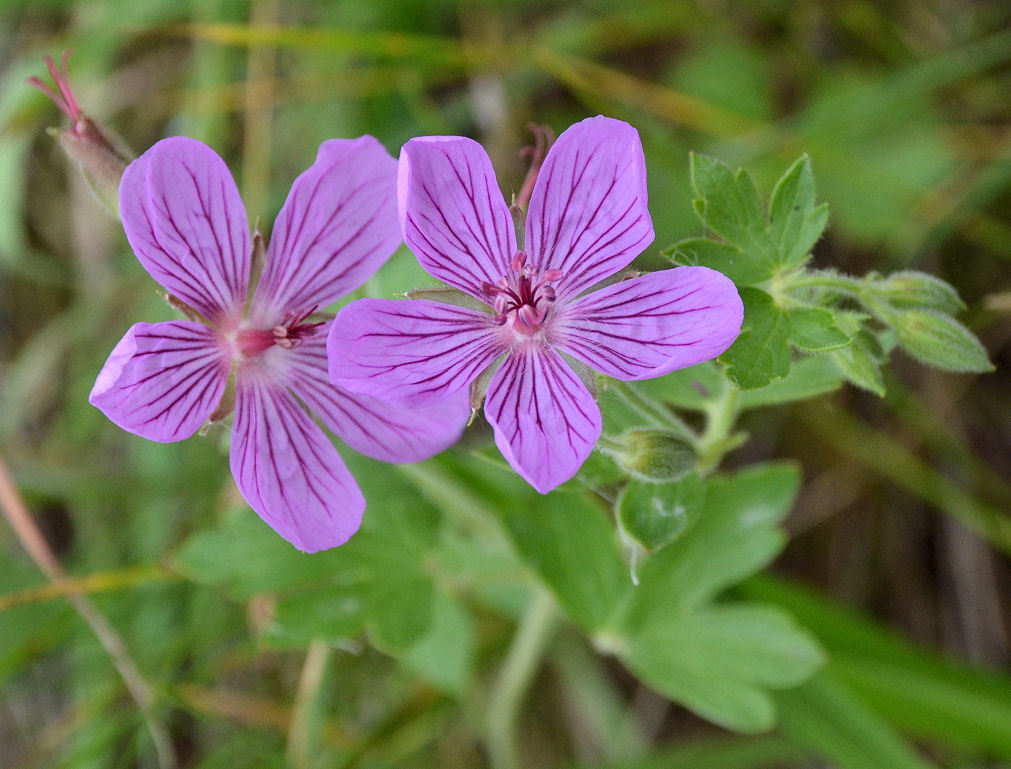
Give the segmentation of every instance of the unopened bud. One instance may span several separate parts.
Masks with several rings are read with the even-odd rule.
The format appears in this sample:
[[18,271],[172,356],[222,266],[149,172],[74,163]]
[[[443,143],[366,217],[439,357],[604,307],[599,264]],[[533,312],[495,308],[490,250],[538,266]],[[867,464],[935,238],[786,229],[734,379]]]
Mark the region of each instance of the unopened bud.
[[873,290],[885,302],[897,309],[926,309],[954,315],[965,309],[965,305],[954,288],[946,282],[929,274],[916,271],[901,271],[873,283]]
[[28,78],[27,82],[40,90],[56,104],[71,120],[71,127],[67,129],[51,129],[50,133],[58,139],[63,150],[77,166],[100,202],[118,219],[119,214],[118,197],[121,178],[133,155],[121,140],[82,111],[70,87],[66,67],[69,50],[63,54],[60,69],[56,67],[51,57],[46,56],[45,61],[54,82],[55,90],[36,77]]
[[611,446],[601,448],[613,457],[619,465],[634,477],[647,482],[664,483],[675,481],[689,473],[697,465],[697,457],[692,447],[678,435],[670,431],[650,428],[633,429],[626,433]]
[[897,317],[894,327],[899,343],[905,350],[922,362],[948,371],[967,372],[992,372],[995,368],[989,361],[987,352],[974,335],[965,327],[947,315],[923,310],[907,310]]

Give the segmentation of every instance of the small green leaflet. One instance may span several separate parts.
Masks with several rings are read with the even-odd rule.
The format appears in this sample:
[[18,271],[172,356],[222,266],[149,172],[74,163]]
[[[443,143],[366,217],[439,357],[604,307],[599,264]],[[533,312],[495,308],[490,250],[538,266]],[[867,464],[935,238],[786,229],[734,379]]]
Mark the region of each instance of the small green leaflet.
[[740,292],[745,308],[745,318],[741,333],[734,345],[720,357],[720,361],[728,365],[727,376],[741,389],[750,390],[762,387],[789,374],[792,361],[791,346],[810,352],[820,352],[840,348],[850,343],[851,337],[836,327],[832,311],[824,308],[796,305],[786,308],[777,305],[770,295],[756,288],[741,288]]
[[832,310],[798,303],[769,293],[777,277],[800,270],[827,224],[828,206],[815,204],[814,182],[809,159],[805,156],[797,160],[774,186],[767,213],[750,176],[743,169],[736,172],[714,158],[693,154],[691,160],[691,177],[696,196],[695,211],[705,226],[724,239],[693,238],[678,243],[666,253],[678,265],[703,265],[723,272],[738,285],[745,307],[745,320],[739,339],[719,360],[728,366],[729,380],[745,391],[760,388],[789,374],[792,361],[791,347],[807,352],[820,352],[845,347],[854,336],[835,326]]

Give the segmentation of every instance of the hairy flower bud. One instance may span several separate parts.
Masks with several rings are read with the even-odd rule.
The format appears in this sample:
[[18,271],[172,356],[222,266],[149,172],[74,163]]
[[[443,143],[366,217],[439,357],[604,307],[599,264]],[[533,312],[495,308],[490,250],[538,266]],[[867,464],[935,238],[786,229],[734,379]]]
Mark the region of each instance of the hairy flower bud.
[[44,59],[54,82],[55,90],[36,77],[27,78],[27,82],[40,90],[56,104],[71,120],[71,127],[67,129],[50,128],[50,133],[58,139],[63,150],[76,165],[98,199],[114,217],[119,217],[118,195],[120,182],[127,166],[133,158],[133,154],[116,135],[83,113],[70,87],[66,67],[69,51],[64,51],[59,70],[50,56]]
[[910,270],[897,272],[872,284],[874,292],[895,309],[927,309],[949,314],[955,314],[965,309],[965,305],[954,288],[946,282],[929,274]]
[[697,462],[697,457],[692,447],[680,437],[671,431],[651,428],[641,428],[629,431],[611,446],[601,448],[613,457],[622,468],[638,479],[649,482],[662,483],[672,482],[683,477],[693,469]]

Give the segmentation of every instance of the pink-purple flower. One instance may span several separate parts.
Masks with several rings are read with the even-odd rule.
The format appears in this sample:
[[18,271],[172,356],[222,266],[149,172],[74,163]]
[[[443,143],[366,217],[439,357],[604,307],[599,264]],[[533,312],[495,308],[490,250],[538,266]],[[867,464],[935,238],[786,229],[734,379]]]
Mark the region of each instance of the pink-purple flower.
[[[356,451],[393,463],[423,459],[445,448],[459,437],[469,410],[464,395],[421,409],[399,408],[330,384],[327,372],[326,339],[332,321],[314,322],[310,315],[363,284],[401,242],[395,207],[396,162],[372,136],[322,143],[314,165],[297,178],[276,221],[265,257],[259,236],[252,237],[237,188],[221,157],[201,142],[178,137],[160,141],[126,169],[120,188],[120,209],[127,237],[141,263],[191,319],[134,325],[112,351],[91,392],[90,401],[120,427],[153,441],[170,442],[189,437],[211,418],[222,418],[234,403],[230,461],[235,480],[247,503],[278,533],[302,551],[315,551],[342,544],[358,529],[366,501],[334,447],[307,409]],[[262,274],[255,276],[254,255],[262,258]],[[227,385],[234,372],[234,390]]]
[[542,494],[573,476],[599,439],[602,414],[577,370],[586,366],[623,381],[653,378],[718,356],[737,338],[744,312],[734,284],[720,273],[701,267],[683,267],[650,273],[586,293],[588,289],[626,267],[655,237],[648,211],[645,164],[638,132],[626,123],[599,116],[571,126],[550,149],[533,188],[521,243],[487,155],[477,142],[461,137],[427,137],[410,140],[401,151],[398,182],[399,217],[405,240],[427,272],[483,304],[475,307],[431,301],[359,300],[342,309],[328,337],[331,380],[354,391],[405,404],[431,404],[464,391],[486,372],[491,373],[484,410],[499,448],[512,467]]

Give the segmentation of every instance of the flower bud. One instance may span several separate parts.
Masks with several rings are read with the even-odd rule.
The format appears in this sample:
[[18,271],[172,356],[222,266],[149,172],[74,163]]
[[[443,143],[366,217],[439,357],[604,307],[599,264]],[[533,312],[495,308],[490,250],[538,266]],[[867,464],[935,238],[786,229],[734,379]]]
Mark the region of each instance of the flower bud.
[[119,214],[118,198],[120,181],[127,166],[134,157],[118,137],[82,112],[70,87],[66,69],[69,50],[63,53],[60,69],[56,67],[51,57],[44,58],[57,90],[52,89],[38,78],[28,78],[27,82],[40,90],[56,104],[70,119],[72,124],[69,129],[50,129],[50,133],[58,139],[63,150],[77,166],[100,202],[118,219]]
[[911,270],[897,272],[874,283],[873,288],[878,297],[896,309],[927,309],[949,314],[955,314],[965,309],[965,305],[954,288],[946,282],[929,274]]
[[987,352],[974,335],[965,327],[947,315],[923,310],[908,310],[899,315],[894,325],[899,344],[908,352],[922,362],[948,371],[965,372],[992,372],[995,368],[989,361]]
[[697,456],[691,445],[675,433],[667,430],[651,428],[641,428],[628,431],[611,447],[600,447],[616,460],[621,467],[634,477],[647,482],[664,483],[675,481],[689,473],[697,465]]

